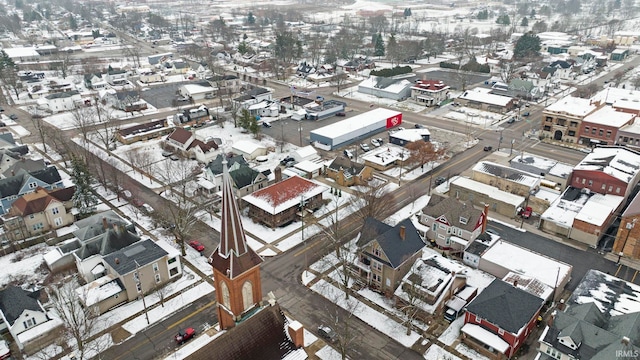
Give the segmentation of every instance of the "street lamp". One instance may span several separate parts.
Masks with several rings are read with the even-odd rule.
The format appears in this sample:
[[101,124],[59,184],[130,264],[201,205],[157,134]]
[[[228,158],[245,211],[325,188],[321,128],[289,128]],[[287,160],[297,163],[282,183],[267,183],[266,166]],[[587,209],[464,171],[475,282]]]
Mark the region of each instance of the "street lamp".
[[503,138],[502,134],[504,129],[503,129],[501,130],[500,131],[499,141],[498,144],[497,151],[500,151],[500,146],[503,139]]

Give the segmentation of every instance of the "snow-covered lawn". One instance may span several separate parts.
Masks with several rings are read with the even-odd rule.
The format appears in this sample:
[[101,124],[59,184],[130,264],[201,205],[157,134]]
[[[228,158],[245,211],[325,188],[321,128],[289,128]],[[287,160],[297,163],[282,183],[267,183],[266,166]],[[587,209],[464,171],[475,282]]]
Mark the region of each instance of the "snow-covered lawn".
[[458,357],[450,353],[436,344],[432,344],[424,354],[424,358],[428,360],[445,360],[443,359],[452,360],[463,360]]
[[26,249],[20,250],[16,252],[0,257],[0,268],[9,270],[0,272],[0,287],[4,287],[12,283],[17,284],[17,286],[24,285],[37,285],[41,283],[49,272],[44,263],[44,255],[52,248],[44,244],[39,244]]
[[454,342],[460,335],[460,331],[464,323],[464,316],[462,315],[451,323],[449,327],[444,331],[438,339],[439,341],[448,346],[451,346]]

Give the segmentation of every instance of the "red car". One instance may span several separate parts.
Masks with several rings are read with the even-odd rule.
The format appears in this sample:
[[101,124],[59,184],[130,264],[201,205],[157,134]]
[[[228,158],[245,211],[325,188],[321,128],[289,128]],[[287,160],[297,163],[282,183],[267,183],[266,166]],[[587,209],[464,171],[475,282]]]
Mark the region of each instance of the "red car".
[[183,331],[179,331],[177,335],[176,334],[174,338],[177,344],[182,344],[195,336],[195,329],[190,327],[191,328],[187,328]]
[[139,207],[143,205],[145,203],[139,199],[135,198],[134,197],[131,201],[131,202],[134,206]]
[[531,217],[532,213],[532,208],[528,206],[527,207],[521,210],[521,215],[524,219],[528,219]]
[[189,245],[194,249],[200,252],[202,252],[205,250],[205,246],[198,241],[197,240],[193,240],[189,242]]

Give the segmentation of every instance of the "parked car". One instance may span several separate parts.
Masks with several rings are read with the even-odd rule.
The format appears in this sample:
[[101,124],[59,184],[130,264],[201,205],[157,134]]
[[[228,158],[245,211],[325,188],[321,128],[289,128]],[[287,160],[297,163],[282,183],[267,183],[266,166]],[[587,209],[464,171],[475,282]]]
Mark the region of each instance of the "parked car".
[[530,112],[526,111],[528,112],[524,112],[522,115],[526,117],[530,116]]
[[270,128],[273,126],[268,122],[264,122],[262,123],[265,128]]
[[370,149],[370,148],[367,143],[362,143],[361,142],[360,147],[364,152],[368,152]]
[[318,328],[318,332],[320,336],[326,340],[327,340],[332,343],[336,342],[337,338],[337,334],[336,333],[333,329],[328,326],[324,325],[320,325]]
[[346,115],[346,113],[344,112],[338,112],[334,115],[340,117],[345,117]]
[[376,138],[376,139],[380,145],[384,144],[384,140],[381,138]]
[[380,147],[381,145],[381,143],[375,138],[371,139],[371,144],[375,147]]
[[447,180],[446,178],[442,176],[438,176],[435,180],[435,185],[438,186],[446,182]]
[[511,124],[515,122],[516,121],[515,117],[510,118],[507,122],[509,124]]
[[417,129],[420,129],[424,127],[422,124],[416,124],[413,126]]
[[4,112],[4,108],[2,107],[0,107],[0,112]]
[[280,161],[280,164],[284,166],[286,166],[288,162],[294,161],[295,163],[295,159],[293,157],[289,156],[286,157]]
[[178,333],[174,338],[177,344],[182,344],[195,336],[195,332],[196,333],[194,328],[189,327],[183,330],[178,332]]
[[492,150],[492,146],[486,146],[482,149],[485,151],[490,151]]
[[346,149],[343,152],[344,156],[345,156],[350,159],[353,159],[353,154],[350,150]]
[[487,233],[492,235],[500,237],[499,236],[501,235],[496,231],[492,229],[488,228],[484,231]]
[[173,155],[173,152],[167,150],[163,150],[165,151],[162,151],[162,156],[165,157],[169,157]]
[[197,240],[193,240],[189,242],[189,244],[191,247],[199,252],[203,252],[205,250],[205,246],[198,241]]
[[173,154],[168,157],[173,161],[177,161],[180,160],[180,157],[177,155]]
[[18,120],[18,116],[16,114],[12,114],[8,116],[10,117],[9,118],[12,120]]
[[147,203],[143,203],[141,206],[142,210],[148,214],[152,214],[154,211],[153,207],[152,207],[148,204]]
[[293,167],[295,164],[296,163],[295,160],[290,160],[292,161],[287,161],[289,162],[285,163],[285,167]]

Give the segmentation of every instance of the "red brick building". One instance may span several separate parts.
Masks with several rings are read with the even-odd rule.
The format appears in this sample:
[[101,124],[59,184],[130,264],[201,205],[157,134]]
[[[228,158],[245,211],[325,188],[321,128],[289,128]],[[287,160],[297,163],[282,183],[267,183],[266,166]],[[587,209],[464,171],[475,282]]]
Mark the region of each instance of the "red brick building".
[[461,329],[463,342],[472,347],[480,353],[493,359],[511,359],[528,337],[536,325],[536,322],[545,300],[501,280],[496,279],[468,304],[464,321],[465,325]]
[[586,116],[582,121],[579,128],[579,144],[590,146],[599,145],[611,145],[615,144],[617,134],[620,128],[631,123],[635,120],[636,115],[622,111],[618,111],[614,108],[610,106],[605,106]]
[[640,171],[640,153],[623,147],[598,147],[585,157],[579,164],[575,166],[569,178],[568,185],[572,186],[579,189],[588,189],[593,192],[603,194],[609,194],[627,197],[633,187],[638,183]]
[[260,270],[259,266],[263,260],[254,250],[247,245],[244,231],[242,225],[237,203],[231,183],[226,161],[223,161],[223,178],[220,243],[209,259],[212,266],[218,306],[217,312],[221,330],[232,328],[239,322],[249,315],[253,309],[257,308],[262,298]]

